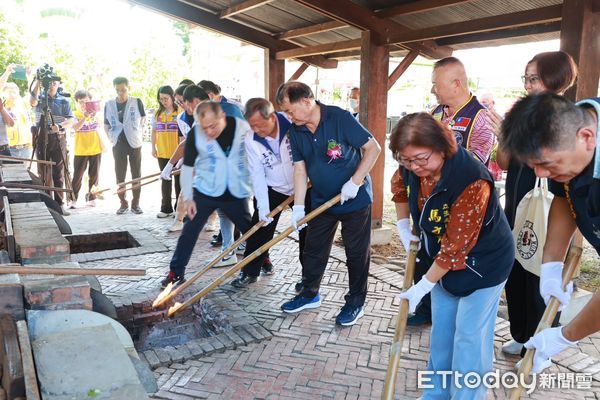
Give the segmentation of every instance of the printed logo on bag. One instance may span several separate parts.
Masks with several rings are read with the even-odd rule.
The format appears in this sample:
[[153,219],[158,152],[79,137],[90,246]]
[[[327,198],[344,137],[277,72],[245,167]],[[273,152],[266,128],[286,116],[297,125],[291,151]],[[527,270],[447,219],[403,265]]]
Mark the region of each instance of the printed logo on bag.
[[530,259],[535,255],[539,245],[538,238],[533,228],[533,222],[526,220],[522,228],[519,232],[518,237],[516,241],[516,249],[519,255],[524,259]]

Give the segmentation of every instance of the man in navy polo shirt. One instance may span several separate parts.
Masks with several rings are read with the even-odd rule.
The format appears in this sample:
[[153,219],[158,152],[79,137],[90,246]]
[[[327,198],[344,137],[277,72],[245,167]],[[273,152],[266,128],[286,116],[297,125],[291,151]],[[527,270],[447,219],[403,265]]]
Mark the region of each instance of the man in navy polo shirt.
[[[501,147],[532,168],[537,176],[551,178],[550,188],[554,196],[549,213],[547,235],[544,247],[540,281],[540,294],[547,304],[551,297],[557,298],[564,307],[568,304],[572,288],[566,291],[561,288],[563,261],[571,238],[577,227],[600,255],[600,144],[599,140],[600,126],[600,98],[584,100],[575,105],[565,98],[549,93],[524,98],[515,104],[503,122]],[[597,292],[586,306],[567,326],[546,329],[536,335],[525,344],[525,348],[535,348],[533,372],[538,373],[551,364],[550,358],[570,346],[575,346],[577,341],[600,329],[600,292]]]
[[312,208],[317,208],[341,192],[341,202],[309,222],[304,253],[303,274],[304,286],[300,294],[282,305],[282,310],[291,313],[320,306],[319,286],[324,273],[338,223],[342,222],[342,237],[346,253],[349,283],[349,291],[345,297],[345,304],[336,318],[336,323],[345,326],[353,325],[362,315],[367,289],[367,281],[370,258],[371,210],[372,196],[371,181],[368,175],[376,160],[381,149],[370,133],[348,112],[337,107],[324,105],[316,101],[310,87],[300,82],[293,81],[283,84],[277,91],[276,100],[282,110],[291,118],[290,137],[294,166],[294,203],[292,221],[294,227],[299,230],[303,228],[296,223],[305,216],[304,203],[308,178],[312,184],[311,197]]

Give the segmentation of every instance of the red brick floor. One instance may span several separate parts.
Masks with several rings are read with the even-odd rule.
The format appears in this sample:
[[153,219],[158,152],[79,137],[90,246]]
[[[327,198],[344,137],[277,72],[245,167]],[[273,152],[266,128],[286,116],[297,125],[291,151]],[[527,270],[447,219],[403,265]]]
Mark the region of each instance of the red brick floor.
[[[343,297],[348,287],[344,251],[335,245],[322,284],[323,303],[320,308],[292,315],[281,313],[279,306],[294,295],[293,286],[300,274],[296,241],[287,238],[271,251],[271,258],[276,268],[275,275],[263,278],[249,289],[236,291],[228,283],[217,290],[227,295],[274,335],[271,339],[156,369],[155,373],[160,389],[152,398],[161,399],[376,399],[381,396],[398,305],[393,299],[401,282],[401,275],[376,264],[372,265],[365,315],[356,325],[346,328],[335,326],[334,319],[344,302]],[[105,277],[100,279],[105,293],[111,296],[126,296],[138,293],[158,293],[160,279],[165,275],[178,234],[166,232],[172,219],[157,219],[151,201],[158,201],[144,191],[142,198],[143,215],[115,215],[116,199],[107,200],[94,209],[77,209],[67,219],[76,233],[145,228],[172,251],[85,263],[85,267],[146,267],[147,275],[141,278]],[[573,379],[573,372],[586,372],[595,376],[588,389],[539,389],[527,398],[540,399],[600,399],[600,334],[580,342],[579,348],[566,351],[559,356],[549,372]],[[409,328],[404,342],[395,395],[399,399],[415,399],[421,394],[416,386],[418,370],[425,369],[428,356],[429,328]],[[507,321],[498,318],[496,329],[496,367],[502,371],[511,371],[518,358],[505,355],[498,349],[509,337]],[[204,232],[196,246],[189,268],[191,273],[217,254],[208,244],[211,233]],[[507,399],[505,389],[490,390],[488,399]],[[204,282],[219,275],[223,271],[216,269],[205,276]]]

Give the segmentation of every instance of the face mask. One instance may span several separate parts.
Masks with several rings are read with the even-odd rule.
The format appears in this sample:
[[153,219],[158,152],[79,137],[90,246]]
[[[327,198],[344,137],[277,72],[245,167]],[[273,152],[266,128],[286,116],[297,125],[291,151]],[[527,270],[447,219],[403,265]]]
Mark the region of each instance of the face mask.
[[355,109],[358,107],[359,103],[360,102],[356,99],[351,98],[350,100],[349,98],[349,107],[354,110]]

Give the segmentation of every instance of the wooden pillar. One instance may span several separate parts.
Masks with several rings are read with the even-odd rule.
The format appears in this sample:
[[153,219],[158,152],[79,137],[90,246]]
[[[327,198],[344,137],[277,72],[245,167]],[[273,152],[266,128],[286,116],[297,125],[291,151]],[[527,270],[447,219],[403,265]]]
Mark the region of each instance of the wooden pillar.
[[265,97],[272,102],[277,109],[275,98],[278,87],[285,82],[285,61],[275,59],[275,50],[265,49],[264,65],[265,65]]
[[598,0],[563,0],[560,45],[560,49],[570,54],[578,65],[579,73],[576,85],[566,92],[565,96],[573,100],[579,100],[584,98],[597,96],[600,73],[600,12],[595,12],[593,3]]
[[362,36],[360,78],[360,103],[359,115],[360,121],[375,137],[382,149],[375,165],[371,172],[373,184],[372,228],[378,228],[382,227],[383,207],[383,189],[385,184],[384,179],[387,115],[388,72],[389,68],[389,47],[385,45],[378,45],[370,31],[363,31]]

